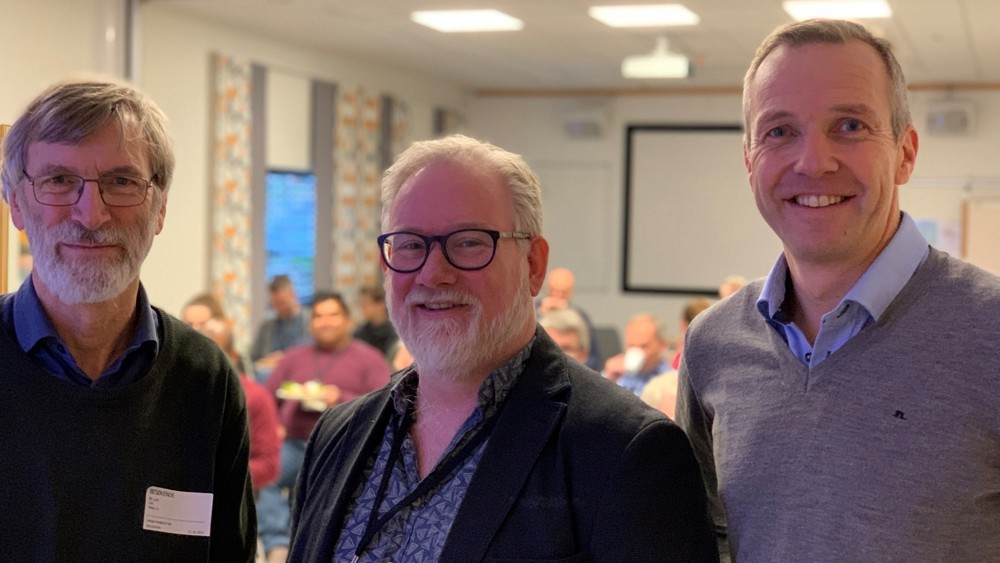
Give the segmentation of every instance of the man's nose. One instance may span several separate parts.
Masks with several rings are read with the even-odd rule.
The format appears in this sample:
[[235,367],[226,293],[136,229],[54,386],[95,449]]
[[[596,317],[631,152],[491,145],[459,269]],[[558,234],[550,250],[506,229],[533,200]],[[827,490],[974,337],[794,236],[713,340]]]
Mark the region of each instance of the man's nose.
[[429,246],[427,258],[423,266],[418,272],[418,276],[417,281],[423,285],[430,287],[453,284],[457,278],[457,269],[447,259],[441,244],[436,241]]
[[795,172],[810,177],[818,177],[836,171],[839,167],[839,162],[836,154],[837,144],[822,132],[816,131],[804,134],[798,146],[799,151],[794,166]]
[[80,224],[89,229],[94,229],[99,227],[110,219],[110,210],[103,200],[100,192],[100,188],[96,180],[84,180],[84,185],[81,189],[80,199],[73,207],[75,217]]

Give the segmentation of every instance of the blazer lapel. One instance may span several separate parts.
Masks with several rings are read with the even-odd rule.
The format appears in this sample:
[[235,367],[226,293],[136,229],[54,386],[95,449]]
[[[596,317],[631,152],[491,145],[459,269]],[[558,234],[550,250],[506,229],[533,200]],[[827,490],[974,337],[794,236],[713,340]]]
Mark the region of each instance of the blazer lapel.
[[482,560],[492,540],[510,510],[538,457],[561,419],[567,405],[555,396],[569,386],[563,354],[542,330],[538,328],[534,348],[524,369],[503,405],[497,425],[494,429],[452,526],[440,561],[470,562]]

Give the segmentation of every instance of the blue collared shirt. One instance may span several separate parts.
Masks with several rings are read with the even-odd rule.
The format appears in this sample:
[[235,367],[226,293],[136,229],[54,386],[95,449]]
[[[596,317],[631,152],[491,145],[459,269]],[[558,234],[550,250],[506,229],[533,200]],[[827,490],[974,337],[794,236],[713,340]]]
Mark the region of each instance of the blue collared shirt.
[[903,211],[899,228],[886,247],[836,307],[822,317],[820,329],[816,337],[815,344],[811,345],[801,330],[791,321],[789,313],[783,310],[789,273],[785,254],[781,255],[767,278],[756,304],[759,311],[767,321],[786,341],[794,355],[807,367],[813,368],[835,352],[867,326],[877,322],[886,309],[929,255],[929,246],[910,216]]
[[96,380],[92,380],[80,369],[44,311],[29,275],[15,294],[6,300],[2,315],[4,319],[12,319],[17,340],[21,348],[48,373],[59,379],[81,386],[99,388],[123,386],[138,381],[148,370],[158,352],[162,328],[158,315],[152,308],[143,287],[139,287],[137,301],[137,321],[132,338],[126,350],[110,364]]

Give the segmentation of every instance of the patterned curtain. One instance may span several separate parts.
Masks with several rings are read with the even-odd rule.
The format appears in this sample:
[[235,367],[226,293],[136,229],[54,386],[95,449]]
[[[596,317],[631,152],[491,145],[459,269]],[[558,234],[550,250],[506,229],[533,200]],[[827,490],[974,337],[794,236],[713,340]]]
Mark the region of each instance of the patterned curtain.
[[410,118],[408,105],[397,98],[387,98],[388,112],[391,117],[391,124],[388,134],[389,157],[386,167],[404,150],[412,143],[412,136],[409,126]]
[[211,279],[213,292],[234,322],[234,342],[239,350],[247,349],[251,336],[248,329],[251,323],[251,254],[252,250],[251,207],[251,63],[216,54],[214,60],[213,187]]
[[347,303],[356,303],[359,288],[381,282],[376,240],[379,231],[379,186],[382,169],[381,146],[381,126],[382,120],[380,98],[359,87],[349,88],[338,88],[336,100],[333,164],[334,168],[332,242],[333,248],[332,277],[335,290],[342,294]]

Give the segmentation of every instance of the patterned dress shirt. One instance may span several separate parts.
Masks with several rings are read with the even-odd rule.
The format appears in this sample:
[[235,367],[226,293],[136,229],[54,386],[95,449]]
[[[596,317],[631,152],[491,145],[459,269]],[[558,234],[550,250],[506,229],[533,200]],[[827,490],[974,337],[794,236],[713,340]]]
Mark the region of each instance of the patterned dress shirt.
[[[427,492],[391,517],[377,533],[357,560],[361,562],[397,561],[417,562],[435,561],[439,559],[450,529],[489,439],[483,441],[453,470]],[[419,381],[418,373],[412,370],[391,390],[391,399],[395,412],[386,429],[378,452],[366,467],[366,478],[355,496],[337,544],[334,561],[352,561],[366,529],[393,446],[394,440],[404,418],[412,411]],[[523,369],[534,343],[534,338],[508,362],[490,374],[478,390],[478,405],[456,434],[438,462],[438,467],[445,465],[468,443],[499,410]],[[401,450],[391,471],[386,492],[378,508],[379,518],[399,503],[417,487],[421,481],[417,468],[417,453],[411,435],[402,438]]]

